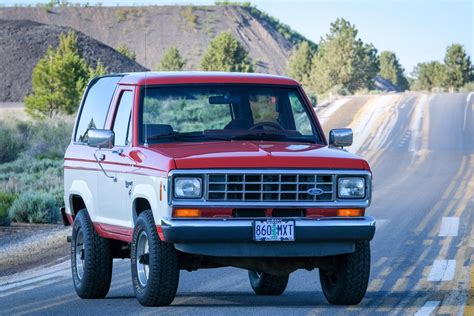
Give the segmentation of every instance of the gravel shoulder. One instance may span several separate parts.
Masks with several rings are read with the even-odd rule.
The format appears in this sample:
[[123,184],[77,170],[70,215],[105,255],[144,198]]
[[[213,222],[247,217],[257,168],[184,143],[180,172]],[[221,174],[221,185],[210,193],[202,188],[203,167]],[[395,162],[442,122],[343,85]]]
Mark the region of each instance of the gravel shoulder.
[[16,273],[41,265],[52,265],[69,259],[69,245],[66,238],[70,233],[71,228],[55,224],[33,224],[13,223],[8,227],[0,227],[0,277]]

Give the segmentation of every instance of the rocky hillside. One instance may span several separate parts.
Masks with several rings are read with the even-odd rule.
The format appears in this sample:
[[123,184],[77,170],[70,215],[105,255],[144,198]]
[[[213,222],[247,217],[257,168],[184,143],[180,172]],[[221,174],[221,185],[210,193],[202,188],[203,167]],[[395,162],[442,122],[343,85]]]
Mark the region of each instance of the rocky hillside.
[[[41,24],[27,20],[0,20],[0,71],[1,75],[0,88],[0,101],[5,102],[14,102],[21,101],[31,91],[31,75],[34,67],[40,58],[44,56],[48,47],[51,46],[56,47],[59,42],[59,35],[72,29],[68,27]],[[83,56],[90,65],[95,66],[99,60],[111,72],[143,71],[145,68],[137,63],[125,57],[110,47],[80,32],[77,32],[79,53]]]
[[[207,47],[210,40],[223,31],[231,31],[236,38],[242,43],[249,52],[249,56],[256,65],[256,71],[278,74],[284,74],[288,57],[295,43],[302,39],[302,36],[294,32],[290,32],[282,25],[277,23],[262,12],[250,7],[230,6],[146,6],[144,7],[55,7],[51,9],[44,8],[0,8],[0,19],[27,19],[46,24],[71,27],[108,45],[115,48],[125,45],[137,54],[137,61],[151,69],[156,68],[165,50],[172,46],[177,46],[188,62],[186,69],[191,70],[197,69],[201,56]],[[145,53],[145,37],[147,49]]]

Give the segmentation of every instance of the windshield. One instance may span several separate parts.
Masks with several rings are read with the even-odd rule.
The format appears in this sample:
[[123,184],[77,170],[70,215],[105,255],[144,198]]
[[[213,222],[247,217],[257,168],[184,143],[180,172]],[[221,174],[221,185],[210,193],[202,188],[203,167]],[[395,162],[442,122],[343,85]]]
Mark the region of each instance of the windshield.
[[140,126],[140,141],[147,144],[182,141],[231,140],[244,139],[305,142],[320,143],[320,138],[306,107],[301,98],[297,89],[278,87],[238,86],[234,85],[216,86],[190,85],[186,86],[148,87],[142,91]]

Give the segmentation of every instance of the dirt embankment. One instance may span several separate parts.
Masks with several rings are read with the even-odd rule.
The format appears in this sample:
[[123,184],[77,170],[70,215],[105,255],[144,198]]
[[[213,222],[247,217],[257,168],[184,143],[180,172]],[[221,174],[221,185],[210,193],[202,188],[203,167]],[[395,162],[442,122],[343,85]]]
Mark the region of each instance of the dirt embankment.
[[[59,34],[74,30],[68,27],[41,24],[39,23],[27,20],[0,20],[0,71],[2,79],[0,82],[0,101],[19,102],[31,91],[31,76],[33,69],[41,57],[43,57],[49,46],[57,47],[59,43]],[[109,72],[119,72],[142,71],[146,69],[143,66],[127,58],[110,47],[80,32],[77,32],[78,40],[78,51],[86,60],[90,65],[95,66],[99,61],[105,66]]]
[[280,33],[275,27],[253,15],[247,9],[237,6],[138,6],[136,7],[56,7],[48,11],[43,8],[0,8],[0,19],[26,19],[46,24],[71,27],[114,48],[124,45],[136,53],[138,62],[151,69],[155,69],[164,53],[170,46],[176,46],[187,61],[186,70],[197,70],[202,55],[208,46],[210,40],[222,32],[229,31],[238,39],[249,52],[249,56],[256,65],[257,72],[284,74],[286,69],[287,59],[294,45]]

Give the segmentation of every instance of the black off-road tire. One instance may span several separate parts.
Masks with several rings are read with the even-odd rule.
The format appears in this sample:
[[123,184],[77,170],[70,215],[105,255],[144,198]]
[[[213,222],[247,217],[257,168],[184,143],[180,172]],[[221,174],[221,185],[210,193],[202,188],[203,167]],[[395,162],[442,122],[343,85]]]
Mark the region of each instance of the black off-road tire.
[[[72,229],[71,250],[71,264],[73,281],[77,295],[84,299],[91,299],[104,298],[107,294],[111,284],[113,260],[111,252],[110,242],[108,239],[100,237],[95,231],[92,222],[86,209],[79,211],[74,221]],[[78,263],[76,249],[80,252],[82,260]],[[83,240],[78,245],[77,240],[78,237]],[[80,268],[80,274],[77,273]]]
[[[151,210],[147,210],[142,212],[138,217],[135,225],[131,247],[131,267],[133,287],[137,299],[143,306],[166,306],[171,304],[175,297],[177,291],[179,280],[179,270],[177,252],[172,244],[161,241],[158,235],[156,227]],[[148,260],[148,274],[145,284],[140,280],[138,268],[139,270],[140,261],[144,262]],[[137,251],[140,251],[141,246],[139,244],[140,238],[147,238],[149,252],[147,257],[138,256]],[[145,233],[147,237],[140,237]]]
[[368,241],[355,242],[355,252],[345,255],[337,256],[334,269],[330,270],[319,269],[320,280],[323,292],[329,303],[336,305],[354,305],[360,303],[366,293],[368,285],[370,273],[370,246]]
[[289,279],[289,275],[281,276],[277,276],[265,273],[260,273],[255,271],[249,270],[249,278],[251,286],[254,291],[257,295],[281,295],[285,291]]

